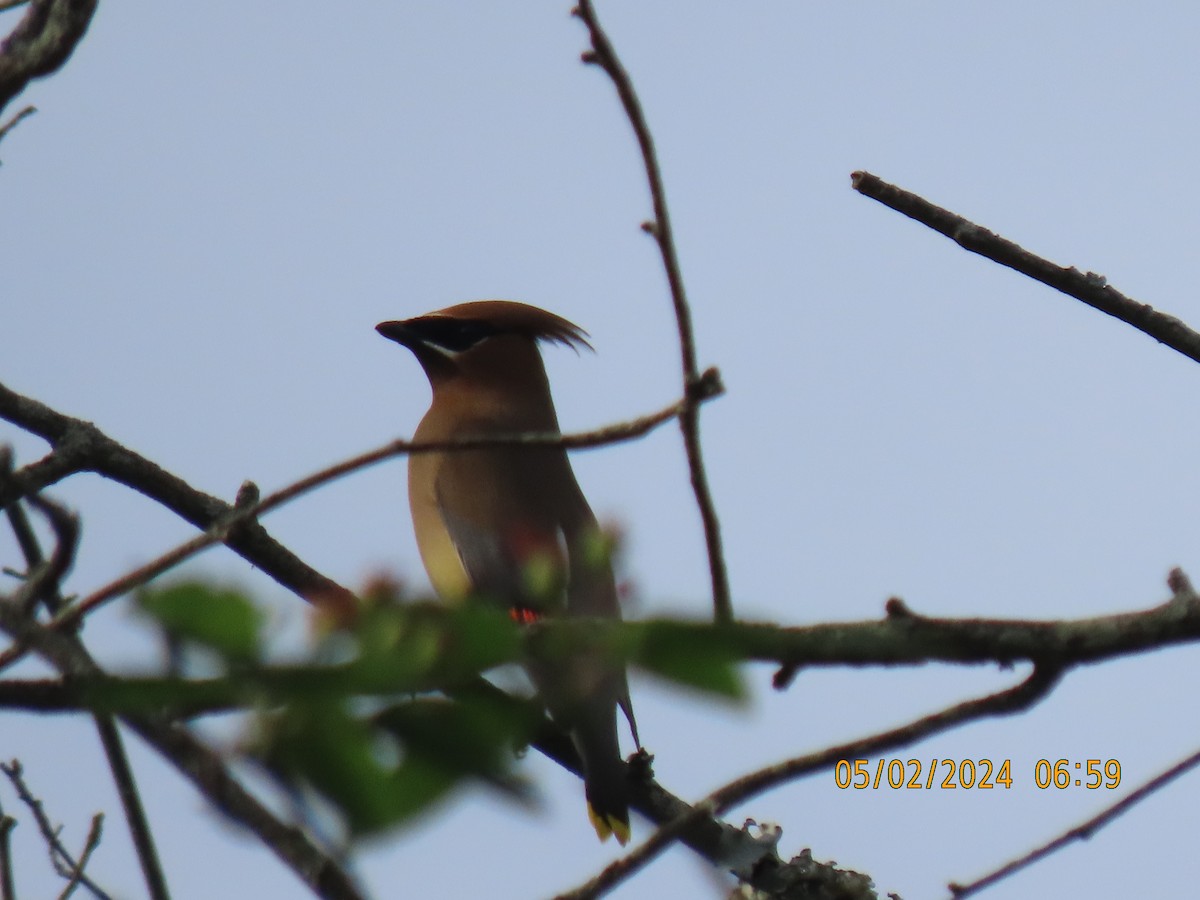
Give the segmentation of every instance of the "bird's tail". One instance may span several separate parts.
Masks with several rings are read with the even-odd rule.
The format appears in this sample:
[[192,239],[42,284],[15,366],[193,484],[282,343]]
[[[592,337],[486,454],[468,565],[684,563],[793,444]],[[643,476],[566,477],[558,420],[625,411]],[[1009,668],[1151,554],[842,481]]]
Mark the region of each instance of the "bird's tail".
[[626,766],[620,755],[614,705],[605,704],[605,708],[591,711],[580,718],[572,732],[572,736],[583,762],[585,789],[589,818],[599,838],[604,842],[612,834],[623,847],[630,839],[630,827]]

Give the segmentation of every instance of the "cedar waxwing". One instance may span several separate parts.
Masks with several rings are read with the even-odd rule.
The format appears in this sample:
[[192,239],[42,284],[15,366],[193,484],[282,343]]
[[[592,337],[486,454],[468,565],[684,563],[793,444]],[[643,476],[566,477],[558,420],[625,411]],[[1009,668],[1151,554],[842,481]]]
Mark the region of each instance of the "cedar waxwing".
[[[464,451],[419,453],[409,456],[409,500],[420,555],[436,592],[450,602],[472,595],[502,602],[518,622],[531,622],[544,614],[620,618],[614,577],[597,521],[578,485],[563,448],[508,445]],[[469,302],[407,320],[380,323],[376,331],[412,350],[432,385],[432,404],[413,435],[416,442],[523,432],[558,433],[559,427],[537,341],[589,347],[585,332],[568,321],[536,307],[509,301]],[[630,836],[628,794],[618,740],[616,710],[620,706],[640,747],[623,667],[604,658],[575,658],[562,669],[533,661],[525,666],[551,716],[569,732],[582,760],[589,818],[602,841],[612,833],[623,846]]]

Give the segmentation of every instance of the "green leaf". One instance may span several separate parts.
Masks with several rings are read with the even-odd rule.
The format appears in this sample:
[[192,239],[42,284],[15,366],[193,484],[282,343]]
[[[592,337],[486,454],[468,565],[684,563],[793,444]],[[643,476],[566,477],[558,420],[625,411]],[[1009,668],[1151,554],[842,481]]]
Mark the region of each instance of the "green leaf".
[[337,703],[298,704],[268,718],[258,753],[265,764],[287,784],[311,786],[335,805],[354,834],[376,831],[398,820],[397,799],[389,768],[367,725],[351,716]]
[[475,605],[466,605],[450,611],[451,637],[451,657],[464,673],[477,673],[500,665],[518,660],[523,654],[523,631],[509,616],[507,611]]
[[414,682],[441,684],[464,680],[496,666],[519,659],[522,651],[521,632],[502,610],[472,605],[456,608],[433,605],[412,605],[407,607],[371,610],[355,627],[359,651],[355,665],[362,672]]
[[632,661],[647,671],[681,685],[735,699],[743,699],[745,692],[737,664],[740,660],[740,648],[735,634],[712,627],[683,623],[660,621],[625,626],[633,633],[635,645],[632,650]]
[[503,695],[501,698],[467,697],[453,701],[424,698],[393,705],[376,714],[372,720],[403,742],[406,754],[411,757],[420,757],[454,774],[480,777],[505,790],[511,790],[513,785],[509,777],[514,747],[527,744],[543,720],[539,705]]
[[352,834],[368,835],[402,823],[427,809],[467,777],[479,777],[512,793],[516,785],[508,775],[515,721],[511,705],[422,700],[396,705],[370,717],[352,716],[341,702],[294,703],[282,711],[262,718],[254,752],[286,785],[312,787],[337,809]]
[[216,587],[199,581],[186,581],[165,588],[143,590],[136,596],[141,611],[155,620],[170,635],[211,649],[229,660],[240,662],[254,661],[260,657],[262,648],[261,629],[263,618],[261,611],[242,593],[232,589]]

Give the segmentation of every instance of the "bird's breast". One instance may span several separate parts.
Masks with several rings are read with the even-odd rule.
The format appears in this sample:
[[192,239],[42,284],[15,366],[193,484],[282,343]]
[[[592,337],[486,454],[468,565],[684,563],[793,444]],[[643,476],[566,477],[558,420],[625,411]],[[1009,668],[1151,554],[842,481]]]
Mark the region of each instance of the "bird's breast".
[[409,467],[409,499],[419,553],[434,590],[446,601],[459,602],[472,592],[473,585],[459,552],[440,510],[435,489],[439,467],[444,458],[443,454],[429,453],[410,456]]

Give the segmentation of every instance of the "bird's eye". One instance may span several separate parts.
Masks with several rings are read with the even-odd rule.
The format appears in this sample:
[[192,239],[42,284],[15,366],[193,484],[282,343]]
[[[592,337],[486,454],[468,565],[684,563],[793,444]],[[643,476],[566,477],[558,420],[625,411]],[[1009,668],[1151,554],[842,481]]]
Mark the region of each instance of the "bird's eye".
[[428,342],[455,353],[462,352],[474,346],[482,340],[497,333],[497,329],[491,324],[481,320],[445,319],[430,319],[421,324],[423,335]]

